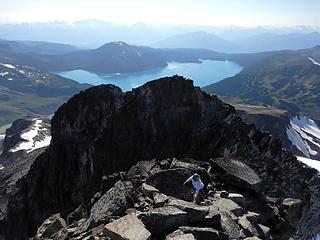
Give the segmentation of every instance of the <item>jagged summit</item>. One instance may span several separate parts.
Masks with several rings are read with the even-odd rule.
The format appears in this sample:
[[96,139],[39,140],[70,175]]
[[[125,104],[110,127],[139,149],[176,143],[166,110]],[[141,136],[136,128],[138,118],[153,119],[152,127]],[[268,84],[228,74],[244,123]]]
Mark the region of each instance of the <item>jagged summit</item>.
[[[215,191],[225,190],[242,193],[250,200],[244,210],[254,209],[262,214],[265,221],[260,223],[271,229],[270,235],[285,239],[286,234],[299,230],[300,234],[309,237],[319,232],[319,190],[320,186],[317,171],[306,167],[282,147],[281,143],[272,139],[269,134],[263,133],[256,129],[254,125],[247,125],[236,115],[233,107],[220,101],[216,96],[206,94],[193,85],[192,81],[179,76],[172,76],[149,82],[129,92],[124,93],[117,87],[110,85],[103,85],[91,88],[76,95],[65,104],[61,106],[52,119],[52,142],[47,151],[37,158],[26,178],[21,182],[19,192],[9,200],[8,223],[7,233],[8,239],[23,239],[34,235],[41,223],[52,214],[59,213],[65,219],[77,209],[81,210],[84,205],[88,212],[82,216],[88,224],[81,234],[100,224],[106,224],[125,215],[129,207],[140,208],[134,204],[140,196],[138,189],[144,181],[154,186],[160,182],[160,186],[167,186],[160,178],[144,179],[163,170],[176,173],[174,169],[168,169],[172,161],[160,163],[163,159],[175,157],[179,159],[192,158],[205,169],[203,173],[207,176],[207,183],[216,186]],[[160,210],[155,204],[154,209],[146,209],[140,218],[154,236],[159,235],[151,220],[159,214],[165,218],[171,214],[172,205]],[[285,211],[274,215],[269,210],[280,206],[286,198],[295,199],[285,202]],[[152,161],[157,162],[153,172],[143,175],[137,170],[146,168]],[[254,187],[243,191],[243,181],[248,182],[250,174],[255,177]],[[238,184],[234,185],[230,180],[228,172],[233,171],[240,165],[243,173],[233,174]],[[224,205],[223,200],[209,198],[207,189],[204,193],[209,204]],[[178,229],[183,232],[192,231],[176,226],[166,228],[166,231]],[[211,225],[211,232],[220,231],[223,237],[226,231],[217,229],[217,225]],[[120,211],[116,210],[119,205],[112,195],[121,197]],[[239,210],[239,220],[245,227],[247,223]],[[119,174],[122,183],[115,184],[114,174]],[[134,194],[123,195],[123,189],[133,189]],[[129,171],[132,179],[118,172]],[[190,165],[182,167],[189,169],[187,175],[195,169]],[[286,215],[293,206],[296,211],[293,215]],[[102,196],[108,189],[115,194]],[[173,205],[185,206],[185,203],[177,203]],[[138,163],[136,170],[129,170]],[[202,218],[207,216],[200,210]],[[176,178],[175,185],[182,179]],[[98,199],[98,205],[91,205]],[[102,215],[111,211],[111,215]],[[90,201],[94,195],[96,200]],[[283,236],[279,228],[283,228]],[[178,163],[174,168],[180,168]],[[265,202],[260,199],[270,199]],[[125,198],[128,203],[122,202]],[[175,174],[169,176],[180,176]]]

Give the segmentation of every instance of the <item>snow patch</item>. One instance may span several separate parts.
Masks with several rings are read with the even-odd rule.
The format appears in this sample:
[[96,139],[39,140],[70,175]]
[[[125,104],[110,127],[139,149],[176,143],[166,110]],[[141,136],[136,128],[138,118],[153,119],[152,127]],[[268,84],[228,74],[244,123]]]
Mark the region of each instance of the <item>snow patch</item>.
[[[312,149],[315,147],[320,149],[320,130],[316,123],[313,120],[303,116],[296,116],[290,119],[290,123],[286,130],[287,135],[292,144],[293,145],[299,149],[306,157],[310,158],[310,155],[316,155],[318,154],[317,149]],[[309,145],[312,144],[311,146]]]
[[4,166],[0,165],[0,170],[3,170],[4,168]]
[[9,82],[10,81],[14,80],[12,78],[8,78]]
[[16,67],[10,64],[6,64],[0,63],[2,65],[5,67],[12,69],[16,69],[14,68]]
[[138,51],[137,54],[140,58],[142,56],[141,52]]
[[6,72],[1,72],[0,75],[1,76],[3,77],[4,76],[8,75],[10,73]]
[[310,167],[314,168],[320,172],[320,161],[311,159],[309,158],[302,157],[300,156],[296,156],[298,160],[302,162]]
[[17,70],[22,74],[26,73],[22,70]]
[[312,61],[313,64],[316,65],[320,66],[320,63],[309,57],[307,58],[311,61]]
[[21,133],[21,138],[26,141],[24,141],[14,148],[13,148],[8,151],[12,152],[16,152],[21,150],[25,150],[28,153],[33,151],[39,148],[41,148],[49,145],[51,140],[51,136],[46,136],[43,140],[39,141],[34,141],[34,138],[37,136],[41,126],[42,122],[42,120],[38,119],[37,121],[36,119],[34,126],[28,131],[22,134]]

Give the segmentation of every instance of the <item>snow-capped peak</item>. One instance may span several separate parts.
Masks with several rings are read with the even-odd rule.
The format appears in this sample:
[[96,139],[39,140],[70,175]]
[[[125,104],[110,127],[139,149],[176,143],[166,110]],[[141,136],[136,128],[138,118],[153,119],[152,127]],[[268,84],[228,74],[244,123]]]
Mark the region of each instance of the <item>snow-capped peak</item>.
[[303,116],[296,116],[290,119],[290,123],[286,130],[287,135],[292,144],[293,145],[303,153],[306,157],[310,158],[311,155],[317,155],[320,148],[320,130],[316,123],[313,120]]
[[312,58],[308,57],[309,60],[312,61],[313,64],[320,66],[320,63],[316,61]]
[[23,141],[18,144],[14,147],[9,150],[9,152],[16,152],[22,150],[26,151],[28,153],[40,148],[44,147],[49,145],[51,140],[51,136],[47,135],[43,136],[39,138],[40,132],[45,130],[45,131],[49,130],[43,125],[43,120],[39,119],[35,119],[34,124],[25,132],[20,135],[21,139],[23,139]]

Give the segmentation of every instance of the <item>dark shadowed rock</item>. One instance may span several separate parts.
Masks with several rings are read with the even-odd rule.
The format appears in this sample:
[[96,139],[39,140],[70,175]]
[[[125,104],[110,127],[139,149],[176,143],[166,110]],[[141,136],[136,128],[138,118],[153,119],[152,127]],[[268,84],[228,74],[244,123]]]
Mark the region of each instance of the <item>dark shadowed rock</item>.
[[298,220],[302,212],[301,213],[302,201],[299,199],[289,198],[285,198],[287,199],[284,199],[281,205],[281,211],[283,211],[286,215],[286,217],[293,226]]
[[[160,190],[163,193],[167,195],[188,201],[191,201],[194,193],[194,188],[190,185],[184,187],[183,184],[185,180],[191,176],[194,172],[194,170],[183,168],[164,170],[156,173],[147,178],[146,183],[153,186]],[[202,179],[208,179],[206,172],[199,172]],[[205,180],[203,184],[206,184]]]
[[54,214],[56,215],[52,215],[51,217],[44,221],[44,223],[38,228],[37,233],[35,237],[36,240],[49,239],[53,239],[58,232],[63,228],[66,227],[66,222],[60,216],[60,214]]
[[91,210],[90,217],[93,221],[97,222],[105,218],[105,217],[109,217],[113,215],[120,215],[120,216],[124,214],[126,210],[132,206],[132,201],[130,198],[130,185],[128,188],[127,184],[121,181],[119,181],[107,192],[92,206]]
[[178,231],[179,230],[185,234],[190,233],[198,240],[205,240],[209,239],[218,240],[229,240],[229,238],[227,235],[212,228],[191,227],[185,226],[181,226],[183,227],[179,227]]
[[226,174],[222,177],[225,179],[228,184],[243,188],[253,189],[258,192],[261,191],[261,184],[262,184],[261,180],[255,171],[247,165],[237,160],[224,158],[215,158],[217,159],[212,159],[211,162],[213,165],[213,169],[220,171],[224,174]]

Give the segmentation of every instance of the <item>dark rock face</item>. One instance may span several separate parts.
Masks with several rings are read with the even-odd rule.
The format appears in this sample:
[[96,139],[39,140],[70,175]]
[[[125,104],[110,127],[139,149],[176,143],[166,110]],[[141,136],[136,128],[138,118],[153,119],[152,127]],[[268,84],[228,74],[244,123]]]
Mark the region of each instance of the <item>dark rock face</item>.
[[[141,160],[162,159],[169,157],[185,158],[189,157],[199,160],[207,161],[211,158],[222,157],[239,160],[254,170],[261,180],[261,193],[282,199],[288,197],[302,199],[304,216],[310,216],[315,219],[319,213],[317,197],[319,193],[320,184],[315,170],[305,168],[288,152],[282,149],[281,143],[273,140],[269,135],[259,131],[252,125],[248,125],[235,115],[235,111],[233,107],[222,102],[216,97],[205,94],[198,88],[193,87],[192,81],[177,76],[150,82],[128,93],[122,93],[120,89],[114,86],[104,85],[91,88],[75,96],[58,110],[52,120],[52,144],[34,163],[26,179],[21,182],[19,192],[10,201],[8,216],[8,239],[24,239],[34,234],[38,226],[51,214],[59,212],[64,218],[81,204],[89,201],[96,192],[100,190],[102,177],[114,172],[125,171]],[[316,233],[317,229],[315,222],[310,222],[310,217],[305,217],[297,226],[301,233]],[[184,179],[195,170],[174,168],[169,170],[165,162],[157,166],[158,170],[180,173],[176,181]],[[151,183],[152,175],[146,184]],[[171,173],[172,178],[177,176]]]

